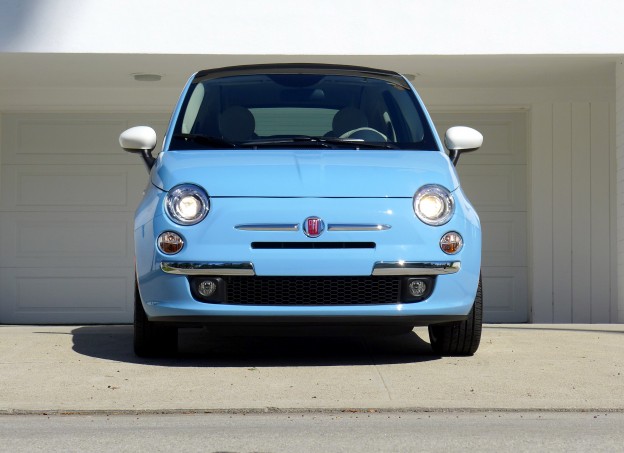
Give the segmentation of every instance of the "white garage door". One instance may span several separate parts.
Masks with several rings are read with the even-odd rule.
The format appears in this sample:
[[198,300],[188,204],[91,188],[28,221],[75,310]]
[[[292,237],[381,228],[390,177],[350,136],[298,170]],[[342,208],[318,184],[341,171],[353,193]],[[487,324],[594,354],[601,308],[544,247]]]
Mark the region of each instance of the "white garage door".
[[483,237],[483,255],[482,268],[484,299],[484,317],[487,322],[526,322],[528,318],[527,247],[526,159],[526,114],[522,112],[468,113],[438,113],[432,115],[437,129],[441,136],[450,126],[461,125],[473,127],[484,134],[484,145],[479,151],[462,156],[459,162],[458,171],[464,191],[477,210],[481,220]]
[[117,114],[13,114],[2,116],[0,197],[0,323],[48,323],[127,322],[132,319],[133,258],[132,241],[133,213],[147,181],[147,174],[139,157],[120,150],[117,140],[119,133],[131,125],[149,123],[162,134],[167,120],[165,116]]

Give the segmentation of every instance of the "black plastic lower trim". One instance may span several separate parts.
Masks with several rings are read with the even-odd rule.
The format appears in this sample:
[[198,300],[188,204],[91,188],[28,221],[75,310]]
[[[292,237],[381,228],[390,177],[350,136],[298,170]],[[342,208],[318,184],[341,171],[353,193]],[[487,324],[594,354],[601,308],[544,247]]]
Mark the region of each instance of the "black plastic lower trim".
[[[436,276],[421,276],[417,277],[405,276],[281,276],[277,277],[267,276],[242,277],[236,276],[196,276],[189,278],[190,290],[196,301],[214,304],[248,306],[361,306],[417,303],[429,298],[435,288]],[[205,297],[200,294],[198,288],[201,283],[206,280],[214,282],[217,288],[216,292]],[[426,284],[425,292],[419,296],[412,296],[409,287],[413,280],[419,280]]]
[[377,245],[373,242],[251,242],[251,249],[374,249]]

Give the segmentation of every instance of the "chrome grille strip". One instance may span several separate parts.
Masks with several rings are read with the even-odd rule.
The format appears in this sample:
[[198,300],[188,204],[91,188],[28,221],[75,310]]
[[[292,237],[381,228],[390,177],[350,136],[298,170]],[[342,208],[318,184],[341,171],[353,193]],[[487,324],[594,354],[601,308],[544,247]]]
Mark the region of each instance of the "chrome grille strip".
[[[286,231],[299,231],[299,224],[241,224],[233,227],[238,230],[249,231],[277,231],[281,232]],[[384,224],[329,224],[326,231],[378,231],[389,230],[392,226]]]
[[181,275],[209,275],[232,276],[255,276],[254,265],[250,262],[161,262],[161,270],[167,273]]
[[386,262],[381,261],[374,264],[372,275],[375,276],[408,275],[417,275],[425,276],[451,274],[458,272],[461,267],[461,262],[457,261],[453,262],[404,262],[406,261]]
[[381,231],[390,229],[391,227],[390,225],[378,224],[331,224],[327,226],[327,231]]
[[236,225],[235,229],[246,231],[277,231],[281,232],[288,231],[299,231],[299,224],[242,224],[240,225]]

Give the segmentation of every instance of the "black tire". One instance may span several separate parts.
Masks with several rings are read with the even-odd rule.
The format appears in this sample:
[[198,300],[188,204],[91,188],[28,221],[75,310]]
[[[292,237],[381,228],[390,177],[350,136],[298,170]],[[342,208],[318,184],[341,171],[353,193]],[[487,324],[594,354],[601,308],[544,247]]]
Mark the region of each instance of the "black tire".
[[134,321],[134,351],[137,356],[142,357],[158,357],[175,355],[177,351],[178,337],[177,327],[171,326],[149,321],[143,308],[138,287],[135,281]]
[[479,283],[473,306],[466,320],[441,324],[429,325],[429,332],[430,342],[434,352],[442,356],[471,356],[476,352],[479,346],[482,332],[482,311],[483,309],[481,277],[479,277]]

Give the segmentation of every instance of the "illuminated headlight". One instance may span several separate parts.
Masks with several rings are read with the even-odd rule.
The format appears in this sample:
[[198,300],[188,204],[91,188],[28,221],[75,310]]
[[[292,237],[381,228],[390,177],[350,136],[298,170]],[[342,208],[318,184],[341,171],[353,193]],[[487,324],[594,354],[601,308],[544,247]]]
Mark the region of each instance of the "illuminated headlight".
[[188,184],[183,184],[175,187],[170,190],[166,198],[166,211],[170,218],[176,223],[183,225],[193,225],[198,223],[204,219],[208,213],[210,208],[208,196],[204,190],[197,186]]
[[448,222],[451,218],[454,212],[454,200],[452,194],[444,187],[437,185],[427,185],[420,188],[414,196],[413,201],[414,212],[420,220],[429,225],[436,226],[442,225]]

